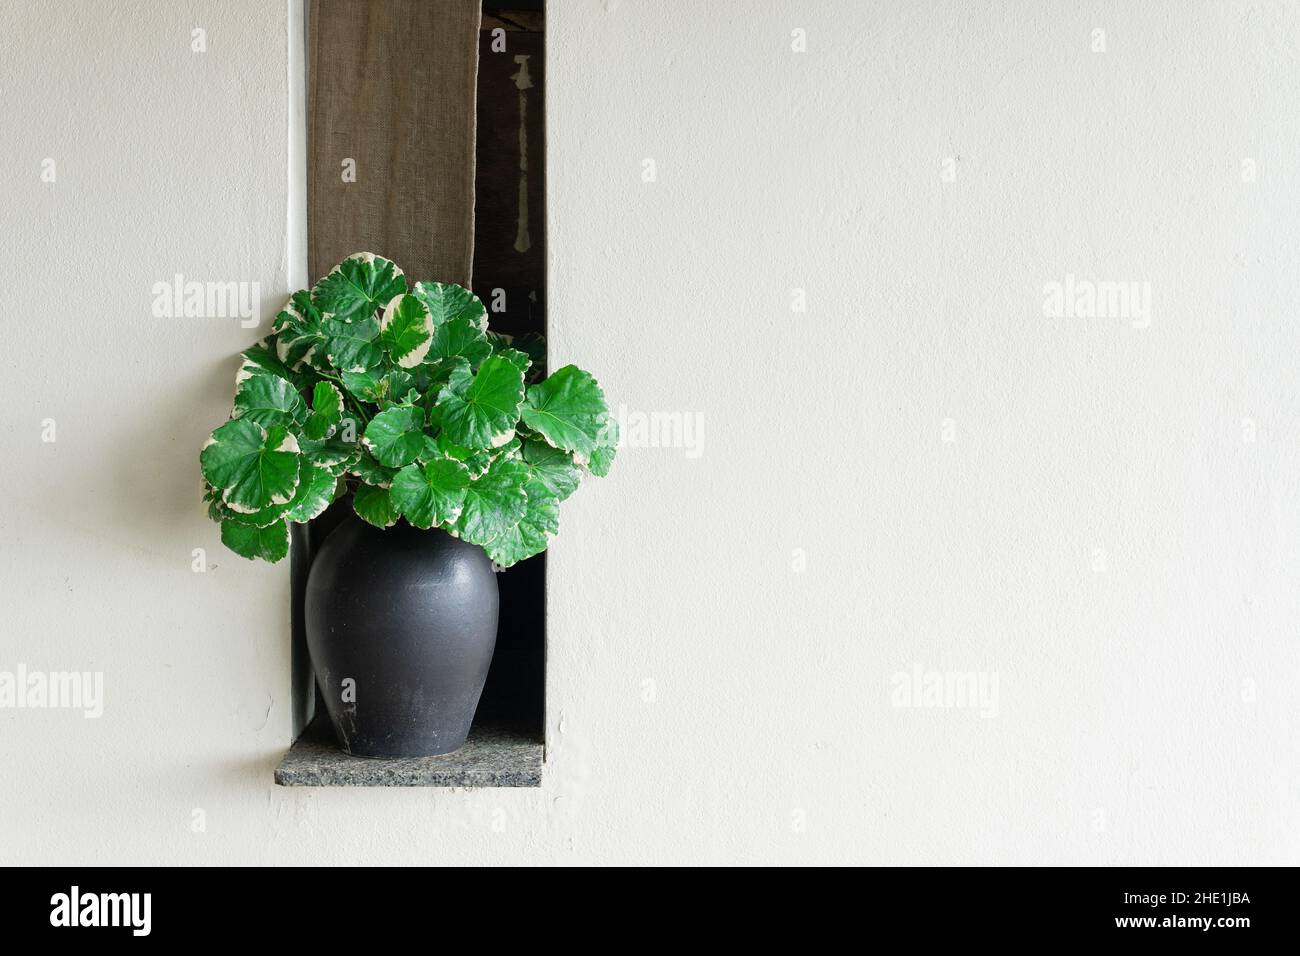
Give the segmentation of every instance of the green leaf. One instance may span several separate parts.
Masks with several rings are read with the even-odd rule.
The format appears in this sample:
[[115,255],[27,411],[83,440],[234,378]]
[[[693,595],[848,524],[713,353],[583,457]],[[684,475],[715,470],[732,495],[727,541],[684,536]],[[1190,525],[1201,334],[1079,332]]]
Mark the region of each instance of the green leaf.
[[204,479],[203,484],[204,491],[203,500],[208,505],[207,512],[210,519],[219,522],[228,512],[221,499],[219,491]]
[[426,306],[435,327],[459,319],[466,319],[479,331],[486,331],[488,322],[486,310],[481,301],[468,290],[456,284],[419,281],[415,283],[412,293]]
[[286,513],[288,519],[295,522],[304,523],[320,515],[334,501],[337,484],[337,476],[333,475],[326,469],[304,463],[301,469],[298,487]]
[[447,455],[442,449],[437,438],[431,437],[426,433],[424,445],[417,457],[417,461],[424,463],[441,459],[445,457],[456,457]]
[[211,519],[218,521],[228,520],[257,527],[266,527],[283,519],[291,503],[274,504],[258,511],[241,513],[230,509],[221,498],[220,493],[205,482],[205,500],[209,502],[208,514]]
[[282,362],[274,351],[274,337],[270,336],[255,345],[244,350],[241,354],[243,360],[236,376],[236,388],[253,375],[268,374],[283,378],[298,386],[300,377]]
[[611,468],[616,454],[619,438],[619,431],[617,422],[612,415],[607,415],[606,423],[598,439],[596,447],[591,454],[586,464],[589,471],[599,477],[607,476]]
[[423,391],[431,391],[437,392],[449,380],[451,375],[459,368],[470,368],[470,363],[462,356],[452,356],[448,358],[438,358],[428,356],[425,364],[416,371],[416,387]]
[[379,528],[387,528],[395,524],[399,516],[392,503],[389,490],[363,484],[355,490],[353,497],[353,508],[357,515],[367,522]]
[[513,438],[506,444],[497,448],[473,450],[463,448],[446,441],[443,435],[433,443],[440,455],[454,458],[466,465],[472,478],[476,478],[483,474],[498,457],[507,456],[519,457],[521,444],[518,438]]
[[506,359],[519,368],[520,372],[526,374],[533,363],[531,359],[525,352],[512,348],[501,348],[494,350],[494,354],[498,355]]
[[414,385],[414,377],[406,371],[394,370],[382,373],[378,370],[360,372],[343,371],[340,376],[346,390],[355,397],[367,402],[380,405],[397,400]]
[[337,387],[328,382],[317,382],[313,390],[312,411],[304,427],[306,437],[313,440],[323,439],[331,433],[341,420],[343,397]]
[[535,499],[530,492],[525,513],[513,527],[487,543],[484,548],[490,559],[502,567],[509,567],[546,549],[552,536],[558,532],[558,500],[551,496],[543,495]]
[[493,459],[492,451],[488,450],[473,450],[464,448],[449,441],[444,432],[433,442],[438,453],[455,459],[465,464],[469,470],[472,478],[476,478],[485,472]]
[[344,322],[373,317],[375,311],[388,303],[393,297],[407,292],[406,280],[401,271],[393,262],[370,253],[358,253],[347,258],[316,284],[311,293],[311,298],[316,308]]
[[420,365],[429,351],[433,336],[433,323],[427,308],[416,296],[403,294],[393,298],[385,308],[380,321],[380,338],[382,347],[396,364],[404,369]]
[[226,547],[243,557],[250,559],[260,558],[269,562],[276,562],[288,555],[290,539],[289,529],[286,521],[278,521],[265,527],[259,527],[230,520],[223,520],[221,524],[221,540]]
[[222,498],[231,509],[243,513],[257,512],[274,504],[285,504],[291,500],[298,484],[299,462],[299,447],[294,436],[283,425],[264,429],[253,421],[241,418],[230,421],[216,429],[201,453],[201,468],[207,481],[222,492]]
[[513,457],[517,459],[522,459],[522,442],[519,436],[515,435],[510,441],[503,445],[478,453],[481,454],[487,454],[493,459],[502,456]]
[[517,367],[504,358],[494,356],[486,360],[475,375],[466,366],[454,370],[438,399],[442,412],[441,427],[449,442],[471,449],[480,449],[503,445],[513,437],[524,394],[523,376]]
[[362,482],[383,489],[389,488],[398,469],[387,467],[378,463],[369,453],[362,450],[357,459],[349,465],[348,472],[360,478]]
[[454,523],[460,514],[465,500],[466,488],[470,483],[470,473],[464,464],[446,457],[430,461],[424,465],[412,464],[401,469],[393,479],[390,494],[392,502],[414,527],[425,529]]
[[249,377],[240,384],[234,402],[233,417],[257,423],[265,428],[277,425],[291,426],[305,416],[305,406],[301,397],[292,384],[285,379],[274,375],[261,374]]
[[502,457],[493,461],[487,471],[466,488],[464,505],[456,525],[456,530],[460,537],[475,544],[484,545],[512,529],[524,515],[527,509],[527,497],[524,486],[529,477],[528,467],[522,462],[514,458]]
[[425,436],[423,431],[424,411],[414,406],[397,405],[378,413],[367,426],[363,441],[379,463],[389,467],[401,467],[413,461],[424,448]]
[[589,471],[598,477],[606,477],[611,469],[616,453],[616,446],[598,446],[592,453],[587,463]]
[[513,337],[509,344],[514,348],[523,351],[529,356],[535,367],[539,368],[545,365],[546,355],[546,346],[545,339],[537,333],[526,333]]
[[[530,439],[523,444],[523,459],[529,467],[532,479],[544,487],[548,494],[560,502],[570,496],[580,483],[581,473],[570,453],[555,449],[542,440]],[[533,496],[530,483],[530,501]]]
[[470,369],[469,365],[463,357],[450,358],[424,364],[417,370],[415,386],[424,395],[417,403],[427,410],[427,424],[434,429],[441,429],[443,410],[438,403],[441,393],[452,375],[460,368]]
[[571,364],[558,370],[542,382],[528,388],[527,401],[521,413],[523,423],[540,434],[554,447],[587,456],[594,450],[608,415],[604,396],[596,380],[588,373]]
[[309,292],[299,291],[292,296],[288,305],[278,314],[272,327],[277,336],[276,345],[278,359],[289,368],[298,369],[305,363],[317,368],[326,368],[325,349],[328,338],[321,313],[313,304]]
[[383,359],[383,351],[378,341],[380,332],[379,322],[372,317],[364,316],[349,322],[338,321],[335,317],[327,318],[324,326],[328,337],[325,347],[325,352],[330,363],[341,372],[363,372],[380,364]]
[[476,366],[492,353],[492,349],[485,335],[469,319],[457,318],[438,326],[434,334],[432,344],[427,357],[429,362],[461,358]]
[[303,438],[300,442],[300,450],[304,463],[323,468],[336,477],[342,474],[362,451],[357,444],[343,441],[336,438],[317,441]]

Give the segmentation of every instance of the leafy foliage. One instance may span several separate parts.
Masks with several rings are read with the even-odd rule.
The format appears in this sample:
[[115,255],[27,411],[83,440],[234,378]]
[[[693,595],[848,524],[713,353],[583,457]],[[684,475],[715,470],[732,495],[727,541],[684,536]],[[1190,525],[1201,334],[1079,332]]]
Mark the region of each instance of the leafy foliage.
[[571,364],[545,378],[543,342],[533,335],[514,340],[489,331],[486,308],[470,291],[455,284],[419,281],[411,285],[392,261],[365,252],[345,259],[310,290],[297,291],[275,319],[270,336],[244,351],[230,420],[215,429],[200,456],[208,516],[220,523],[222,543],[244,557],[278,562],[289,552],[289,523],[309,521],[346,494],[359,518],[383,529],[403,519],[420,529],[439,528],[480,546],[505,568],[544,550],[558,530],[559,504],[577,488],[583,473],[608,474],[619,438],[598,382]]

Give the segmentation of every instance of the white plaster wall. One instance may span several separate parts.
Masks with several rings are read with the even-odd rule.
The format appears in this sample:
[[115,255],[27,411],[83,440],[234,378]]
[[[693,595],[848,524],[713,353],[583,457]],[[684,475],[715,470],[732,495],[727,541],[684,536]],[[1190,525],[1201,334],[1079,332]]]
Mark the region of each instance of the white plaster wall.
[[[264,329],[286,296],[289,251],[288,5],[284,2],[199,3],[18,0],[0,5],[0,199],[3,259],[10,274],[2,319],[9,341],[0,380],[0,421],[7,453],[0,471],[0,582],[6,616],[0,635],[0,669],[103,671],[105,702],[101,719],[61,710],[0,710],[0,862],[163,862],[267,859],[276,822],[264,782],[288,732],[287,569],[258,568],[222,551],[217,528],[197,509],[197,452],[208,429],[228,413],[238,350],[261,334],[232,318],[154,318],[153,284],[185,280],[259,283]],[[206,549],[208,572],[191,570],[195,548]],[[195,808],[206,811],[207,833],[190,830]],[[206,30],[206,52],[193,52],[194,29]],[[54,183],[40,179],[45,158],[56,161]],[[54,443],[42,442],[45,419],[55,421]]]
[[[172,277],[260,281],[268,319],[300,264],[295,92],[287,68],[302,28],[282,3],[22,3],[0,12],[0,187],[12,361],[0,380],[7,459],[0,473],[0,581],[7,610],[0,665],[105,671],[105,716],[0,709],[0,856],[5,862],[488,863],[518,862],[1297,863],[1296,669],[1298,293],[1300,19],[1285,3],[1100,4],[552,2],[547,17],[551,354],[593,369],[626,413],[676,412],[705,424],[694,448],[625,448],[612,476],[569,500],[549,567],[549,760],[541,791],[282,790],[269,777],[289,734],[287,572],[227,557],[197,503],[197,447],[226,410],[236,350],[255,334],[230,320],[152,320],[151,283]],[[1043,318],[1043,284],[1066,277],[1150,282],[1152,322]],[[997,678],[996,717],[975,708],[895,707],[893,675],[917,667]],[[192,27],[208,29],[208,53],[189,52]],[[42,158],[57,158],[58,182],[40,182]],[[192,548],[208,549],[209,572],[191,571]],[[57,420],[57,442],[41,443],[42,419]]]

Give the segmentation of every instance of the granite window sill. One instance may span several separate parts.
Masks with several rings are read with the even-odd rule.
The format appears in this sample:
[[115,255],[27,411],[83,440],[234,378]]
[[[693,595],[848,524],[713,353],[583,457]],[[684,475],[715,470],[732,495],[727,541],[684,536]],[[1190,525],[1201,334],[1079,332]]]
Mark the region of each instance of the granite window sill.
[[277,785],[318,787],[333,786],[373,787],[377,786],[474,788],[487,787],[537,787],[541,785],[543,743],[537,737],[503,726],[474,726],[465,746],[454,753],[431,757],[379,759],[349,756],[338,749],[328,719],[319,714],[295,742],[276,770],[274,778]]

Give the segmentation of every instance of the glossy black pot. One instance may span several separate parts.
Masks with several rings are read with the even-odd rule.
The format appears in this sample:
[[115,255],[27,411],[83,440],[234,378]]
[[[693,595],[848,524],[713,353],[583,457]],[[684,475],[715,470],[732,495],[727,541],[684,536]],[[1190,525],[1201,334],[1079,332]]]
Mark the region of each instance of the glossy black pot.
[[350,515],[329,533],[312,564],[307,583],[304,609],[308,646],[315,674],[340,746],[348,754],[375,757],[403,757],[445,754],[460,748],[466,740],[494,652],[500,603],[495,574],[483,550],[438,530],[420,531],[403,522],[382,531]]

